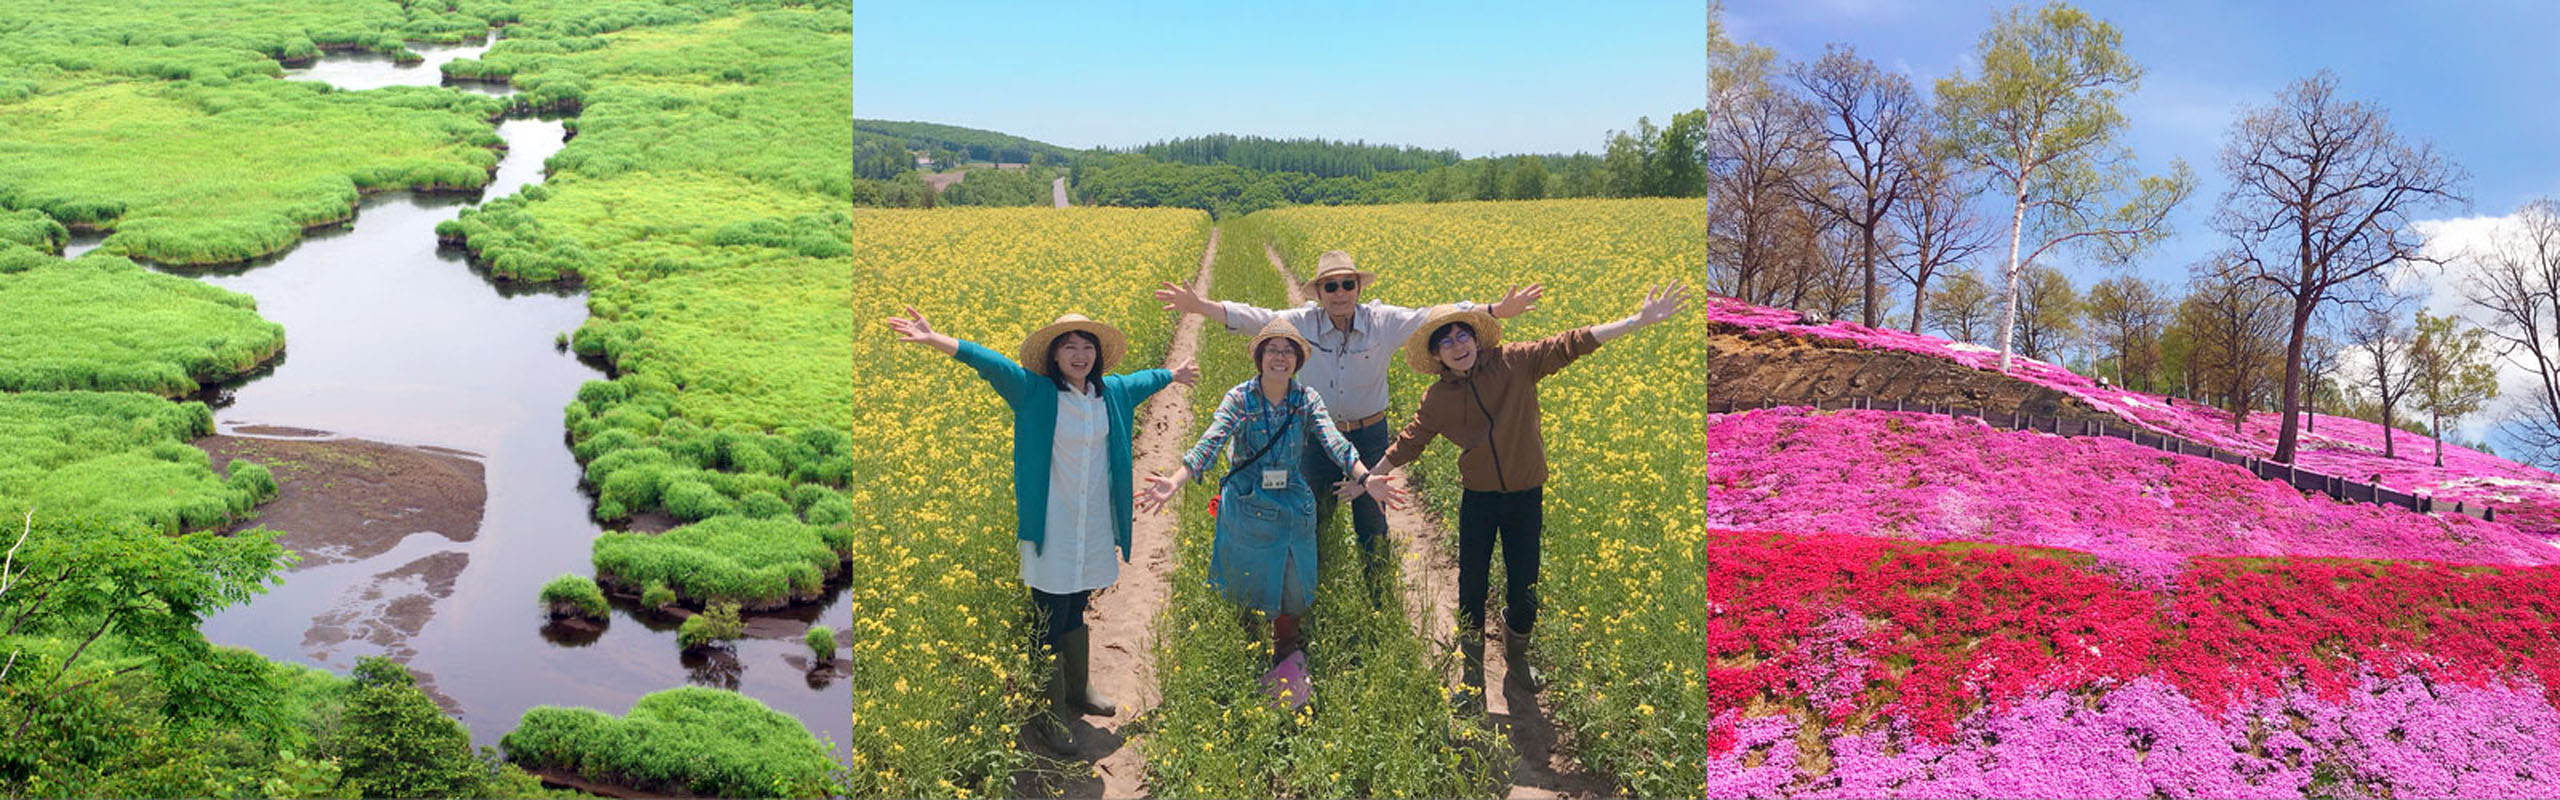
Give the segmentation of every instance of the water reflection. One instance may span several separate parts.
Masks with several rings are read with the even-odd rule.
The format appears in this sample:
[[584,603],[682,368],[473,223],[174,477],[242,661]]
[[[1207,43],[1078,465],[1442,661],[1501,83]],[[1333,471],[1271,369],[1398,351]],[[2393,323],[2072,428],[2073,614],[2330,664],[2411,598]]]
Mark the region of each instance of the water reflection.
[[506,85],[476,82],[443,82],[441,68],[443,64],[460,58],[478,58],[494,45],[498,32],[494,29],[482,41],[448,45],[411,42],[409,48],[425,58],[421,61],[405,64],[397,62],[391,55],[368,52],[332,52],[306,67],[289,67],[284,70],[284,79],[326,83],[343,90],[361,90],[400,85],[419,86],[447,85],[458,90],[491,95],[503,95],[511,91]]

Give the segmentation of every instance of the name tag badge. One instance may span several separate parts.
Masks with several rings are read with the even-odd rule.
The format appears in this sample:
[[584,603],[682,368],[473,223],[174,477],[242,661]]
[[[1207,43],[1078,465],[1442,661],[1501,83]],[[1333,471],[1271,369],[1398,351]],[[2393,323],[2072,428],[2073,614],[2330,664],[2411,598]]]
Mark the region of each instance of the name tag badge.
[[1261,488],[1271,490],[1286,489],[1288,484],[1288,469],[1263,469],[1261,473]]

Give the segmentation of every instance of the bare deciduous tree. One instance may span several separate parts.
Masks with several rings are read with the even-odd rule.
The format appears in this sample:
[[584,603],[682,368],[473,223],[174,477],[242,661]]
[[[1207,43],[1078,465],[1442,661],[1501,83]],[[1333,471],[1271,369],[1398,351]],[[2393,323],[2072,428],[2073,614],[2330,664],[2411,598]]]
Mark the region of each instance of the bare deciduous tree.
[[2103,358],[2112,360],[2116,367],[2116,379],[2121,385],[2148,390],[2154,382],[2160,358],[2160,334],[2173,306],[2159,287],[2138,277],[2128,275],[2099,282],[2091,287],[2084,302],[2091,332],[2106,351]]
[[1959,269],[1947,274],[1934,292],[1928,310],[1930,324],[1951,339],[1978,345],[1991,336],[1998,314],[1992,305],[1996,299],[1974,269]]
[[2409,349],[2415,337],[2405,310],[2410,300],[2403,296],[2384,294],[2371,299],[2352,313],[2346,327],[2347,343],[2364,363],[2363,388],[2373,391],[2383,430],[2386,458],[2396,458],[2394,415],[2399,404],[2414,386],[2415,374],[2410,365]]
[[2190,292],[2177,310],[2177,323],[2192,342],[2192,376],[2199,389],[2221,392],[2236,434],[2241,428],[2249,410],[2270,391],[2282,344],[2283,309],[2278,296],[2221,257],[2199,265],[2190,281]]
[[2249,110],[2233,127],[2221,156],[2223,169],[2234,183],[2217,210],[2213,224],[2232,239],[2237,264],[2291,301],[2280,406],[2284,415],[2273,459],[2291,462],[2297,447],[2303,348],[2313,314],[2325,303],[2352,299],[2378,281],[2385,266],[2430,260],[2419,251],[2424,239],[2411,228],[2412,212],[2462,201],[2460,168],[2437,154],[2430,143],[2406,141],[2390,128],[2386,111],[2368,103],[2338,99],[2335,75],[2325,70],[2280,92],[2273,105]]
[[1905,155],[1919,125],[1914,118],[1919,104],[1908,78],[1882,70],[1846,45],[1831,45],[1818,62],[1797,65],[1791,72],[1819,120],[1821,151],[1829,156],[1827,190],[1801,192],[1799,197],[1858,231],[1854,262],[1862,272],[1860,311],[1863,324],[1876,326],[1883,304],[1877,293],[1876,267],[1879,256],[1879,238],[1890,214],[1906,192],[1911,178]]
[[1913,290],[1910,332],[1920,333],[1932,278],[1943,268],[1970,259],[1991,245],[1992,230],[1969,208],[1977,186],[1950,144],[1926,133],[1910,137],[1905,161],[1909,166],[1910,183],[1903,199],[1893,207],[1893,223],[1900,245],[1886,253],[1886,262]]
[[2463,276],[2465,298],[2489,318],[2485,328],[2499,346],[2500,355],[2509,363],[2534,374],[2533,392],[2515,398],[2510,423],[2502,428],[2504,436],[2521,447],[2523,456],[2543,466],[2560,466],[2560,205],[2545,197],[2526,204],[2514,217],[2515,226],[2486,252],[2472,255]]
[[1799,203],[1795,191],[1814,167],[1819,138],[1809,106],[1771,83],[1776,54],[1764,46],[1728,43],[1711,48],[1708,166],[1709,194],[1709,255],[1711,288],[1749,302],[1767,304],[1770,294],[1767,274],[1778,269],[1789,248],[1786,212]]

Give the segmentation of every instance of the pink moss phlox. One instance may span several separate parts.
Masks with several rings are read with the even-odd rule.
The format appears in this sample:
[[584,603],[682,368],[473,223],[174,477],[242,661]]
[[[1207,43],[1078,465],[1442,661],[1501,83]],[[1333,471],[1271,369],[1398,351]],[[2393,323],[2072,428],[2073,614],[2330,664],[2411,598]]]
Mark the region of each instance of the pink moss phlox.
[[[2383,426],[2348,418],[2306,414],[2311,430],[2301,432],[2295,462],[2302,469],[2366,484],[2379,475],[2382,485],[2397,492],[2435,497],[2444,502],[2489,503],[2498,508],[2503,522],[2544,537],[2560,536],[2560,475],[2458,446],[2446,445],[2443,468],[2433,466],[2434,440],[2404,432],[2393,433],[2395,457],[2383,458]],[[2062,367],[2031,359],[2014,359],[2009,375],[2057,390],[2150,431],[2261,459],[2272,454],[2281,418],[2271,414],[2250,414],[2236,431],[2228,414],[2193,402],[2174,403],[2164,396],[2102,385]],[[1745,333],[1775,333],[1878,349],[1929,355],[1979,369],[1997,370],[1997,351],[1906,331],[1870,328],[1856,323],[1798,324],[1793,311],[1749,305],[1728,297],[1710,297],[1700,308],[1712,321]]]

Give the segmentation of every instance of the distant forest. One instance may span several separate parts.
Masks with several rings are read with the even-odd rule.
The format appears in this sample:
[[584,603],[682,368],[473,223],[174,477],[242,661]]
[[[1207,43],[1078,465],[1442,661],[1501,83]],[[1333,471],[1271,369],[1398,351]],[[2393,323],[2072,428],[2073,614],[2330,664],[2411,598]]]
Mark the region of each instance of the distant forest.
[[[1676,113],[1665,127],[1641,116],[1631,130],[1609,132],[1601,154],[1506,155],[1467,159],[1455,151],[1321,139],[1279,139],[1221,134],[1163,141],[1134,147],[1076,150],[1000,133],[931,123],[860,120],[855,121],[855,197],[858,204],[895,207],[1047,204],[1051,178],[1065,176],[1077,204],[1195,207],[1222,216],[1287,205],[1333,205],[1575,197],[1703,197],[1706,190],[1704,110]],[[928,180],[928,174],[967,171],[963,181]],[[997,170],[996,164],[1024,164],[1026,168]],[[930,160],[931,170],[919,168],[918,157]]]

